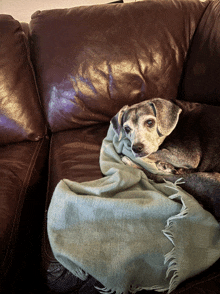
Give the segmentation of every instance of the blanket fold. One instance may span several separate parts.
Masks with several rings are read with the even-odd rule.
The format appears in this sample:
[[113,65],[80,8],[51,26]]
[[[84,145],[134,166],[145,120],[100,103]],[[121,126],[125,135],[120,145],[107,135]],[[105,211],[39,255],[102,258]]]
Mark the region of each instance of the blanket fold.
[[125,138],[119,141],[110,124],[108,133],[102,144],[100,155],[100,167],[105,177],[95,181],[79,183],[64,179],[56,186],[48,211],[48,236],[55,258],[65,267],[75,275],[82,279],[86,279],[87,275],[91,275],[104,285],[104,289],[99,289],[101,293],[135,293],[142,289],[162,291],[168,290],[170,292],[186,279],[197,274],[211,266],[220,257],[220,235],[219,224],[211,214],[202,208],[192,196],[185,192],[176,184],[168,182],[157,184],[149,180],[143,171],[131,167],[124,164],[121,159],[121,154],[126,155],[134,161],[151,171],[155,171],[155,167],[134,158],[132,154],[129,141]]

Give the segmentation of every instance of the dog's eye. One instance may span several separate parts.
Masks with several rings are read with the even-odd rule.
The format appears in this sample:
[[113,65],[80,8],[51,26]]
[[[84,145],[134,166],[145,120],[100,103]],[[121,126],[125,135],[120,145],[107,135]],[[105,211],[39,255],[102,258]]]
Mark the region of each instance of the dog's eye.
[[127,134],[131,131],[130,127],[126,126],[125,125],[124,130]]
[[147,127],[152,128],[155,124],[155,120],[151,119],[150,119],[145,122],[145,123]]

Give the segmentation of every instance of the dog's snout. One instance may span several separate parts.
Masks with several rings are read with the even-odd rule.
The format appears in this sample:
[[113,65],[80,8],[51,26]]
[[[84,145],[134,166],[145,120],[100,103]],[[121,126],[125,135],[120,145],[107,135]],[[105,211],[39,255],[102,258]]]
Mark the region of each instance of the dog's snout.
[[132,150],[136,153],[137,153],[137,154],[142,152],[144,148],[144,145],[142,143],[138,143],[132,146]]

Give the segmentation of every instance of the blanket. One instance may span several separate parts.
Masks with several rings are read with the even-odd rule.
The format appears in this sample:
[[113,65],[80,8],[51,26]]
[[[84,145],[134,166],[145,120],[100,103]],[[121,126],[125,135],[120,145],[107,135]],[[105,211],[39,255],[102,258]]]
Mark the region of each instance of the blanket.
[[124,164],[122,160],[122,154],[151,171],[155,172],[155,166],[134,158],[129,141],[124,137],[119,141],[111,125],[102,145],[100,155],[100,168],[105,177],[89,182],[79,183],[64,179],[58,183],[49,206],[47,227],[50,244],[55,258],[66,268],[76,276],[84,280],[90,274],[105,287],[97,289],[102,293],[135,293],[143,289],[171,292],[184,280],[197,274],[211,266],[220,256],[220,235],[219,224],[212,214],[204,209],[193,197],[182,189],[178,183],[165,182],[159,184],[149,180],[143,171]]

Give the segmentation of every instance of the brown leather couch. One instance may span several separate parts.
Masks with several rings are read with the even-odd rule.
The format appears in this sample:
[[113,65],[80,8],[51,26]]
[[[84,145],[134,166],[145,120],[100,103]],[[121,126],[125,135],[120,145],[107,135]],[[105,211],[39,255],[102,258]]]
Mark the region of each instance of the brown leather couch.
[[[47,136],[47,131],[46,124],[40,104],[39,96],[32,64],[30,60],[26,38],[19,22],[14,20],[11,16],[1,15],[0,18],[0,291],[2,294],[3,288],[3,284],[6,283],[6,292],[10,293],[9,288],[18,274],[17,267],[20,272],[23,271],[25,259],[30,258],[32,253],[35,252],[35,244],[40,245],[39,239],[42,223],[42,206],[45,200],[46,187],[47,181],[47,169],[49,138]],[[34,266],[36,261],[32,260]]]
[[[134,3],[120,3],[36,12],[32,17],[30,24],[22,25],[10,16],[0,15],[0,216],[0,282],[0,293],[81,293],[99,293],[93,286],[100,284],[91,276],[85,282],[76,278],[54,259],[47,237],[46,224],[47,210],[55,187],[60,180],[64,178],[80,182],[93,180],[102,177],[99,165],[99,154],[101,143],[105,136],[111,119],[123,105],[136,103],[154,97],[174,98],[211,104],[220,106],[220,44],[219,37],[220,15],[220,0],[211,1],[187,0],[148,0]],[[173,293],[198,293],[220,293],[220,261],[201,274],[182,283]],[[219,185],[215,191],[215,207],[219,207]]]

